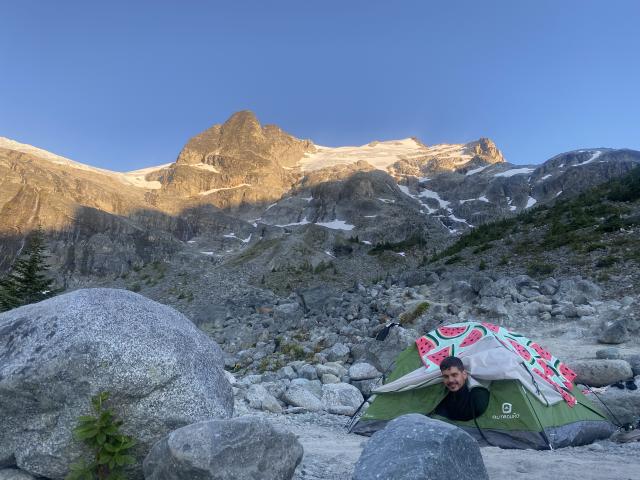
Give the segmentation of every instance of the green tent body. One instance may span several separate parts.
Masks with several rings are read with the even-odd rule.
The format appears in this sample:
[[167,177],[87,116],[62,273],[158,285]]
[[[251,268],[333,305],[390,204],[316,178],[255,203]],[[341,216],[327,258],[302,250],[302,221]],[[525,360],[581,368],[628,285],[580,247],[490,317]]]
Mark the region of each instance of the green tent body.
[[[588,444],[598,439],[607,438],[615,431],[615,426],[596,408],[592,405],[572,382],[576,374],[543,348],[525,337],[492,324],[466,322],[441,327],[420,338],[397,357],[394,370],[386,379],[385,384],[374,390],[375,396],[367,410],[352,428],[352,432],[369,435],[384,427],[389,420],[408,413],[421,413],[453,424],[467,431],[481,443],[506,448],[524,448],[545,449]],[[471,421],[454,421],[431,413],[447,394],[440,375],[439,362],[448,355],[455,355],[462,359],[469,374],[469,387],[482,386],[488,388],[490,395],[488,408],[482,415]]]

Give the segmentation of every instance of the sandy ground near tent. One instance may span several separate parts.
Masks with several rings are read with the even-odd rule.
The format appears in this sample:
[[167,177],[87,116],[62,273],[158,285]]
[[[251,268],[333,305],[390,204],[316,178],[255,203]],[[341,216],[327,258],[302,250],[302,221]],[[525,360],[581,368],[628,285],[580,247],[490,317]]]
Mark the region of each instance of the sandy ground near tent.
[[[538,480],[640,480],[640,442],[618,444],[607,440],[585,446],[560,449],[553,451],[505,450],[494,447],[486,447],[481,450],[490,479],[495,480],[509,479]],[[345,417],[326,414],[306,413],[307,414],[269,416],[271,421],[296,434],[303,445],[305,453],[303,461],[296,471],[294,480],[347,480],[351,478],[354,467],[367,440],[366,437],[345,433],[343,428]]]

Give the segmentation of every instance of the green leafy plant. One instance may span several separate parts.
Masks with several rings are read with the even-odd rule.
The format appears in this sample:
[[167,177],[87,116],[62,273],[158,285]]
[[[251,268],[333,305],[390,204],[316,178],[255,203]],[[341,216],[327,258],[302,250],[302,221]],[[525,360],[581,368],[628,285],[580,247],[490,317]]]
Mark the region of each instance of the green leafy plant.
[[94,414],[79,417],[77,426],[74,430],[75,437],[86,445],[94,453],[92,462],[81,461],[72,465],[70,471],[64,480],[125,480],[124,467],[135,463],[135,458],[129,454],[136,441],[131,437],[123,434],[119,430],[123,422],[117,419],[111,409],[107,407],[106,403],[109,397],[109,392],[102,392],[91,398],[92,407]]

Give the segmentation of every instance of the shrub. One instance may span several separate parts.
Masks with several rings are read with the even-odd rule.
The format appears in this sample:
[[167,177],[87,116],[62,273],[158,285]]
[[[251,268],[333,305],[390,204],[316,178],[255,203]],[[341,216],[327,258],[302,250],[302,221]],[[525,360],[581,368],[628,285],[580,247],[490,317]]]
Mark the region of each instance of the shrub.
[[313,274],[317,274],[329,269],[333,266],[333,262],[326,262],[323,260],[314,268],[313,269]]
[[455,255],[445,260],[445,262],[443,263],[447,264],[447,265],[456,263],[462,260],[462,257],[458,255]]
[[617,263],[619,260],[619,258],[614,256],[607,256],[600,259],[596,262],[596,267],[601,268],[605,268],[610,267]]
[[592,252],[592,251],[601,249],[602,250],[606,250],[606,245],[602,244],[604,243],[594,242],[596,243],[591,243],[587,244],[584,248],[585,252]]
[[373,248],[368,251],[368,254],[373,255],[379,254],[387,250],[398,252],[404,251],[414,247],[418,247],[423,248],[427,243],[424,237],[416,232],[400,242],[390,242],[386,241],[377,243]]
[[300,345],[296,343],[280,343],[280,351],[285,354],[289,356],[295,360],[300,360],[305,358],[304,348]]
[[412,311],[403,313],[398,320],[401,325],[406,325],[412,323],[428,310],[431,305],[427,302],[420,302]]
[[608,199],[613,201],[624,202],[634,201],[640,199],[640,168],[636,167],[626,176],[613,182],[610,193],[608,195]]
[[613,232],[618,231],[625,226],[622,220],[619,215],[611,215],[599,226],[597,230],[603,232]]
[[527,272],[529,276],[536,276],[549,275],[555,270],[555,266],[550,264],[544,263],[533,262],[528,265]]
[[492,244],[488,242],[480,246],[473,250],[473,254],[477,254],[492,248],[493,246]]
[[478,267],[479,270],[485,270],[486,268],[486,263],[484,259],[482,259]]
[[132,437],[124,435],[119,431],[123,421],[116,419],[111,409],[107,408],[106,403],[109,397],[109,392],[102,392],[91,399],[94,415],[80,416],[78,420],[78,424],[74,431],[75,437],[86,445],[93,452],[93,460],[89,462],[79,462],[71,465],[70,473],[66,476],[66,480],[122,480],[126,478],[123,472],[124,467],[135,463],[135,459],[129,453],[136,442]]

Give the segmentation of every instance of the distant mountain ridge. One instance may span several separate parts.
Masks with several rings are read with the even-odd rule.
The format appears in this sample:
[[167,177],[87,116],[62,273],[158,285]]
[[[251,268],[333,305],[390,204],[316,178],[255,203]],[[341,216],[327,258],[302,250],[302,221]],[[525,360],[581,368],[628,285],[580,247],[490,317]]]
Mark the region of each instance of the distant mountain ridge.
[[[331,238],[357,237],[363,245],[401,241],[410,236],[422,238],[436,249],[450,242],[450,238],[475,226],[574,193],[625,173],[640,162],[640,152],[600,148],[563,153],[540,165],[512,165],[507,162],[495,144],[487,137],[464,144],[426,146],[416,138],[371,143],[358,147],[325,147],[293,137],[274,125],[262,126],[252,112],[243,111],[189,139],[174,163],[123,173],[94,168],[28,145],[0,137],[0,270],[6,269],[20,249],[28,232],[40,223],[49,232],[53,259],[68,275],[92,275],[123,274],[133,266],[179,253],[198,245],[201,251],[226,261],[261,242],[315,242],[321,229]],[[326,246],[301,249],[308,253],[314,265],[326,257]],[[266,262],[273,267],[282,251]]]

